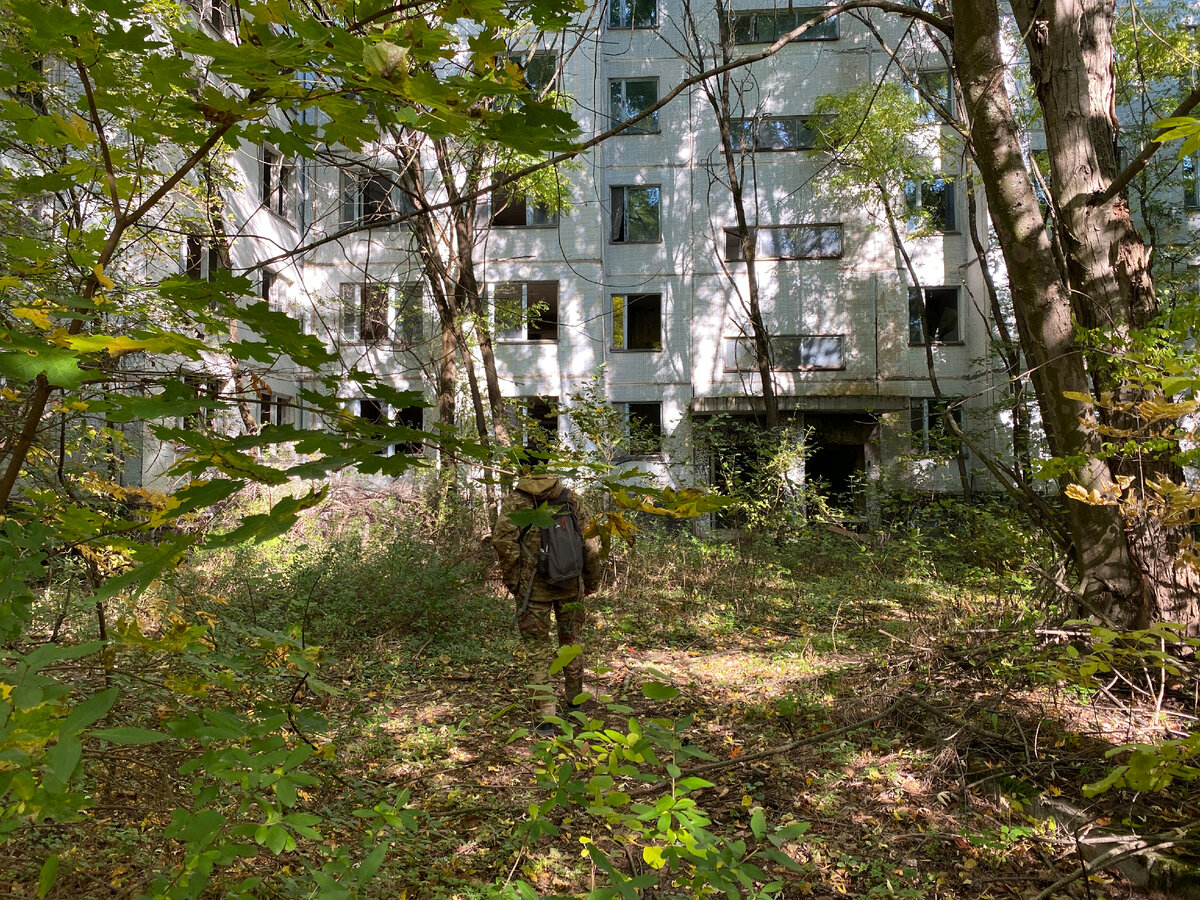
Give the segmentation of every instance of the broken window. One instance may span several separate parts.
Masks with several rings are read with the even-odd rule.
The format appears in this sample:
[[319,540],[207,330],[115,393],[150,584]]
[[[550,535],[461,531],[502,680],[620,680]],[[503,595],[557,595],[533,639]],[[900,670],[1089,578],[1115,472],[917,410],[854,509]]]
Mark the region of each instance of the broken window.
[[259,395],[259,422],[261,426],[284,425],[291,424],[294,419],[294,406],[292,398],[274,394],[269,391],[261,391]]
[[212,282],[224,268],[221,249],[213,238],[196,234],[188,234],[185,241],[185,256],[184,273],[190,278]]
[[613,349],[636,350],[661,350],[663,345],[662,338],[662,295],[657,293],[647,294],[618,294],[612,296],[613,317],[612,340]]
[[[756,259],[836,259],[841,257],[843,249],[841,224],[816,224],[808,225],[761,226],[752,229],[755,239]],[[736,229],[726,229],[726,257],[728,261],[742,261],[744,257],[741,239]]]
[[342,308],[340,338],[344,341],[371,344],[390,340],[405,350],[412,350],[424,343],[423,286],[419,281],[398,285],[381,282],[344,282],[339,286]]
[[[770,339],[772,371],[842,370],[845,366],[844,335],[773,335]],[[753,339],[746,337],[737,337],[725,339],[725,371],[757,371],[758,367]]]
[[365,171],[347,172],[343,171],[340,176],[340,222],[343,227],[363,226],[369,228],[392,224],[398,216],[411,214],[415,209],[407,194],[396,184],[394,176],[386,173]]
[[504,283],[496,286],[493,293],[497,326],[497,339],[501,341],[558,341],[558,291],[559,285],[557,281],[529,281]]
[[540,203],[521,192],[515,192],[511,186],[494,190],[492,196],[493,214],[491,220],[492,226],[505,227],[552,227],[558,224],[558,214],[547,205]]
[[662,402],[631,402],[617,404],[624,416],[629,452],[631,456],[644,456],[661,452],[663,435],[662,420]]
[[613,126],[638,119],[636,123],[625,129],[624,134],[646,134],[659,132],[658,111],[651,113],[643,118],[637,118],[658,101],[658,82],[656,78],[640,78],[636,79],[613,79],[609,81],[610,93],[610,115]]
[[915,288],[909,288],[909,345],[922,345],[926,343],[926,333],[934,343],[952,343],[961,341],[959,306],[959,289],[955,287],[932,287],[919,291]]
[[762,116],[749,119],[736,119],[731,122],[734,146],[740,150],[771,151],[802,150],[814,149],[819,139],[823,117],[811,116]]
[[923,182],[911,178],[905,182],[906,228],[911,232],[926,230],[937,232],[951,232],[957,230],[954,180],[940,176]]
[[609,28],[614,29],[629,29],[654,28],[657,23],[657,0],[610,0],[609,11]]
[[[826,7],[791,7],[793,8],[737,11],[732,14],[734,42],[738,44],[763,43],[773,43],[803,24],[826,11]],[[794,39],[798,41],[822,41],[838,39],[839,33],[837,17],[833,16],[811,27]]]
[[660,186],[628,186],[611,188],[611,242],[617,243],[657,242],[660,238]]
[[1184,200],[1184,208],[1191,210],[1200,209],[1200,150],[1185,157],[1182,162],[1182,169]]
[[294,202],[293,198],[294,166],[275,149],[263,144],[261,166],[261,202],[272,212],[282,217],[289,222],[294,221]]
[[961,431],[963,420],[961,398],[910,398],[910,426],[915,450],[926,453],[937,453],[958,452],[962,443],[947,429],[944,414],[948,407],[950,415]]
[[917,72],[917,86],[913,88],[914,98],[923,106],[918,121],[927,124],[942,122],[944,118],[953,118],[955,111],[953,81],[952,73],[946,69],[931,69]]
[[558,414],[554,399],[546,396],[529,396],[516,399],[516,405],[512,408],[512,418],[510,422],[514,436],[527,449],[540,449],[554,444],[558,438]]

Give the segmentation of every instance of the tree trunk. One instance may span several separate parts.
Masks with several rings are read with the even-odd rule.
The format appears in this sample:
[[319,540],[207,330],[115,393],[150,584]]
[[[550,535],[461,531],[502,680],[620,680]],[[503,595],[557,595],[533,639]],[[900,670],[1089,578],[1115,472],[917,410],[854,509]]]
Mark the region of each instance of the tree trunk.
[[[1147,255],[1122,198],[1092,206],[1091,197],[1104,190],[1116,173],[1110,6],[1094,0],[1015,0],[1014,9],[1030,49],[1032,73],[1041,107],[1066,245],[1066,269],[1058,264],[1022,159],[1020,136],[1006,90],[997,6],[990,0],[954,0],[954,58],[968,113],[975,158],[982,172],[990,210],[1007,266],[1021,343],[1025,350],[1053,454],[1077,460],[1075,473],[1063,481],[1105,494],[1115,482],[1113,466],[1102,455],[1101,436],[1087,420],[1091,409],[1067,394],[1091,394],[1093,376],[1102,379],[1109,373],[1089,362],[1074,340],[1073,311],[1085,326],[1100,326],[1115,336],[1146,321],[1155,308]],[[1171,571],[1168,543],[1149,540],[1146,528],[1136,532],[1133,547],[1122,514],[1116,505],[1093,505],[1067,499],[1067,508],[1084,609],[1122,628],[1141,627],[1157,616],[1177,617],[1187,603],[1166,574]]]

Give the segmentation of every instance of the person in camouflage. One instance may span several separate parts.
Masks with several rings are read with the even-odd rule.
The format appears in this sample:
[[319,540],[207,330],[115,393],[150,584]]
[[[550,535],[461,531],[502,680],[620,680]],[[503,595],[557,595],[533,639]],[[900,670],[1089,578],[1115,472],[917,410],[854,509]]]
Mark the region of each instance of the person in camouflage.
[[[553,509],[563,487],[558,477],[551,475],[529,475],[518,480],[513,491],[505,497],[492,537],[492,545],[498,557],[505,585],[518,601],[517,623],[521,637],[520,662],[527,684],[534,685],[533,706],[539,732],[548,733],[553,729],[544,719],[557,713],[549,669],[559,653],[551,638],[551,617],[556,621],[558,647],[580,644],[585,618],[583,597],[596,591],[600,580],[600,560],[599,543],[596,539],[585,540],[583,574],[575,585],[557,586],[549,584],[536,572],[536,561],[540,544],[540,530],[536,528],[520,529],[508,518],[512,512],[549,503]],[[573,706],[583,690],[584,659],[581,652],[563,668],[567,703]],[[586,526],[588,517],[578,496],[569,490],[566,499],[573,508],[581,528]]]

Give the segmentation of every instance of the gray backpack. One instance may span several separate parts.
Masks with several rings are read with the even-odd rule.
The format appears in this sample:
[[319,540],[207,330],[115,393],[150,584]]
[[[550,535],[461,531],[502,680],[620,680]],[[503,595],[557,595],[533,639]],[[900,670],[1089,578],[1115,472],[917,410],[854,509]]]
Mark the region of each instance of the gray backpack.
[[[536,565],[536,573],[547,583],[556,587],[564,587],[574,585],[582,574],[584,566],[584,553],[582,533],[574,506],[570,502],[568,489],[563,487],[551,507],[551,512],[555,519],[554,527],[540,529],[540,544]],[[520,541],[524,538],[530,525],[521,530]]]

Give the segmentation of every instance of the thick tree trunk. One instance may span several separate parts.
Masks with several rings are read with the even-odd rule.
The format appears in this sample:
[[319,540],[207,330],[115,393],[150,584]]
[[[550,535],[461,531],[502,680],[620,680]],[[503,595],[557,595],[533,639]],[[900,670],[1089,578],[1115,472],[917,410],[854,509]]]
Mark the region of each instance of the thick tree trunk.
[[[1110,49],[1101,9],[1086,13],[1072,0],[1052,0],[1035,8],[1052,12],[1050,19],[1032,17],[1033,4],[1017,0],[1018,17],[1038,57],[1034,65],[1052,158],[1058,156],[1052,176],[1060,205],[1072,218],[1062,226],[1074,234],[1067,273],[1058,266],[1036,197],[1023,164],[1019,133],[1007,95],[997,7],[991,0],[954,0],[954,57],[968,115],[976,159],[983,175],[989,207],[1005,258],[1022,346],[1026,349],[1034,385],[1053,453],[1079,460],[1073,479],[1088,491],[1105,492],[1115,480],[1108,464],[1101,456],[1100,434],[1085,422],[1090,409],[1066,395],[1091,393],[1090,373],[1073,335],[1073,301],[1078,303],[1086,318],[1104,315],[1114,328],[1144,320],[1149,281],[1144,250],[1122,209],[1086,210],[1088,199],[1116,171],[1112,145],[1111,74],[1097,59]],[[1066,501],[1085,611],[1100,614],[1119,627],[1141,627],[1156,613],[1156,599],[1133,556],[1118,507]],[[1059,174],[1059,165],[1075,165],[1087,171]],[[1091,84],[1091,78],[1108,79],[1109,87]],[[1096,143],[1108,140],[1108,150],[1096,150]],[[1097,55],[1089,68],[1081,57]],[[1041,72],[1054,73],[1054,79],[1038,79]],[[1119,248],[1111,259],[1104,247]]]

